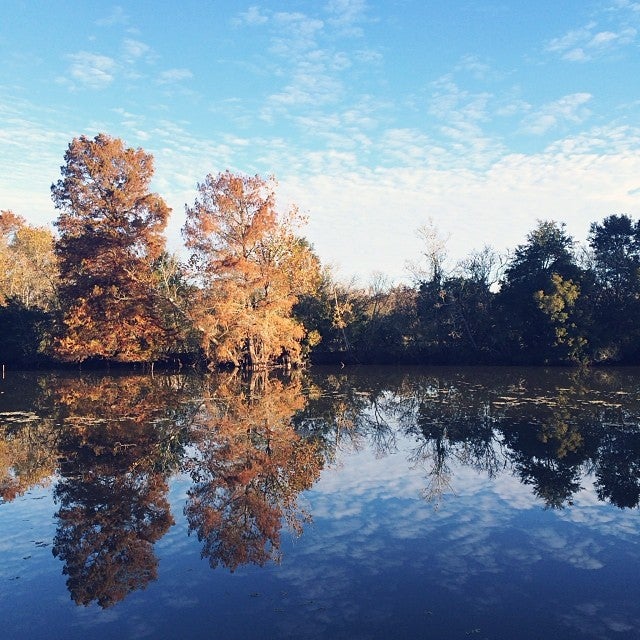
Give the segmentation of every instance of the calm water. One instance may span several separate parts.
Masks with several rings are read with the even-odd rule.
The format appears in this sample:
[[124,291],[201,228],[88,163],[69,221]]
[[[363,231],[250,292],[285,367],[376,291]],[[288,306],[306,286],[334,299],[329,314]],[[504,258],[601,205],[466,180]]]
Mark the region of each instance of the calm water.
[[341,370],[317,369],[292,379],[205,378],[185,375],[127,376],[10,373],[0,383],[0,618],[3,638],[505,638],[640,638],[640,518],[640,371],[631,369],[583,373],[571,370],[513,369],[346,368]]

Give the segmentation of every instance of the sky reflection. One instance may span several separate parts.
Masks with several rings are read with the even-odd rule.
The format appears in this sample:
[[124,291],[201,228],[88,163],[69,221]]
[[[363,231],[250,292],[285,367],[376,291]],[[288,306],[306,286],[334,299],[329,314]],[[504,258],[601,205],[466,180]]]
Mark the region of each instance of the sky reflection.
[[[319,390],[307,397],[301,391],[310,384],[273,382],[269,401],[236,387],[195,379],[106,378],[30,388],[29,430],[23,433],[12,419],[2,429],[4,483],[10,489],[0,506],[0,611],[10,637],[48,638],[134,638],[210,637],[212,629],[223,638],[306,638],[521,637],[632,638],[640,620],[638,509],[616,506],[616,495],[626,505],[636,494],[628,446],[621,461],[625,492],[605,484],[617,476],[612,444],[633,442],[638,428],[637,381],[627,374],[574,387],[564,373],[544,382],[517,371],[518,384],[533,388],[541,410],[536,414],[524,398],[496,414],[485,409],[514,382],[502,369],[494,387],[482,374],[438,371],[438,377],[412,372],[385,380],[353,374],[313,379]],[[38,471],[38,442],[38,433],[47,445],[56,442],[59,469],[50,481]],[[557,396],[560,386],[564,398],[560,413],[538,399]],[[629,391],[624,405],[619,406],[620,389]],[[110,409],[100,408],[101,397],[110,398]],[[120,398],[125,388],[133,401]],[[20,448],[27,432],[29,448]]]

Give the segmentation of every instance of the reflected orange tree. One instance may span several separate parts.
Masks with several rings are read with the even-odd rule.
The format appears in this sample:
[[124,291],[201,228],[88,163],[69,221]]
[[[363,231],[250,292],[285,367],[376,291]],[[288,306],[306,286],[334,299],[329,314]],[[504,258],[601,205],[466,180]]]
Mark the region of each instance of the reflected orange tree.
[[133,377],[61,382],[57,388],[62,434],[60,449],[62,460],[60,467],[61,479],[55,490],[55,497],[60,506],[56,516],[59,521],[52,552],[65,563],[63,572],[68,576],[67,585],[74,602],[88,606],[93,600],[103,607],[111,606],[134,590],[141,589],[156,578],[158,562],[152,547],[174,523],[167,498],[167,477],[179,464],[193,407],[186,400],[190,395],[180,377]]
[[13,412],[0,415],[0,502],[10,502],[34,486],[48,484],[55,471],[57,463],[56,441],[57,436],[53,421],[29,412]]
[[222,565],[233,571],[240,565],[251,563],[262,566],[270,560],[278,561],[283,523],[294,533],[301,533],[304,524],[310,517],[298,504],[299,493],[311,487],[318,478],[323,465],[323,457],[318,441],[303,438],[293,427],[292,418],[305,404],[299,378],[285,382],[270,378],[265,373],[252,376],[250,381],[242,382],[237,375],[232,375],[206,396],[197,419],[196,453],[190,462],[190,470],[194,481],[185,510],[191,532],[195,532],[203,545],[202,556],[207,558],[212,568]]

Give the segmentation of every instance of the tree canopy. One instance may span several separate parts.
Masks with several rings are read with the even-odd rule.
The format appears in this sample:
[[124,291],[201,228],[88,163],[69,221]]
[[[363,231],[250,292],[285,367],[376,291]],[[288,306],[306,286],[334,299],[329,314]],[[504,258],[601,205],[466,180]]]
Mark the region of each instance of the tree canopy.
[[190,266],[195,280],[199,285],[191,307],[191,317],[202,338],[202,344],[206,355],[212,362],[254,368],[297,362],[300,357],[300,344],[305,335],[305,327],[293,317],[292,310],[301,295],[314,290],[319,278],[319,262],[306,242],[295,233],[301,219],[295,207],[282,214],[275,209],[274,180],[265,180],[258,176],[241,176],[227,171],[216,176],[208,175],[198,187],[198,195],[193,206],[186,208],[187,219],[183,232],[190,255]]
[[129,361],[150,360],[167,339],[167,332],[162,323],[152,266],[153,260],[159,257],[165,246],[164,231],[170,210],[161,197],[148,190],[153,171],[153,157],[140,149],[126,148],[121,140],[100,133],[93,139],[82,136],[71,141],[65,156],[65,163],[61,168],[62,178],[51,187],[53,200],[60,214],[56,224],[59,234],[56,249],[60,270],[60,301],[63,312],[62,326],[56,348],[59,358],[75,361],[96,358]]

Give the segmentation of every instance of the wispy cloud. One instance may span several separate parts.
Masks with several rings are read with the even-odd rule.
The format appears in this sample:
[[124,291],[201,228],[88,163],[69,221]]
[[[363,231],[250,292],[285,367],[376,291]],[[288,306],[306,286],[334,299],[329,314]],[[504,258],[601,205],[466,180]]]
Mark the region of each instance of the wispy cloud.
[[352,37],[359,37],[363,35],[363,29],[357,24],[363,20],[367,7],[366,0],[330,0],[327,5],[327,9],[329,16],[328,21],[330,25],[337,28],[344,35],[348,35]]
[[432,84],[432,91],[428,103],[428,113],[435,118],[436,126],[434,133],[442,140],[441,144],[446,144],[449,159],[461,156],[465,157],[469,166],[485,166],[496,159],[503,151],[503,146],[499,139],[484,132],[484,128],[490,121],[495,97],[489,92],[475,93],[460,87],[451,75],[445,75]]
[[149,53],[150,53],[151,49],[148,45],[140,41],[132,39],[125,39],[123,44],[123,48],[126,55],[134,59],[139,58]]
[[636,38],[637,30],[630,26],[622,26],[617,30],[600,30],[594,21],[582,27],[568,32],[563,36],[555,38],[548,42],[545,48],[549,52],[559,54],[562,59],[573,62],[586,62],[604,53],[624,46],[633,43]]
[[108,56],[82,51],[77,53],[68,55],[68,59],[72,62],[69,69],[69,77],[72,84],[79,84],[92,89],[104,89],[113,82],[117,64],[115,60]]
[[129,18],[127,14],[121,6],[114,6],[108,15],[95,21],[98,26],[104,26],[125,25],[129,23]]
[[485,62],[482,62],[477,56],[467,55],[462,58],[455,68],[456,71],[465,71],[470,73],[477,79],[484,79],[493,74],[490,65]]
[[158,81],[161,84],[170,84],[179,82],[193,78],[193,73],[189,69],[183,68],[174,68],[163,71],[159,74]]
[[549,103],[527,116],[522,123],[522,127],[525,132],[537,135],[544,134],[557,127],[567,124],[581,124],[589,118],[591,111],[585,106],[592,98],[590,93],[576,93],[568,95]]
[[317,37],[324,27],[324,22],[320,19],[311,17],[301,13],[280,12],[275,14],[273,18],[276,30],[270,49],[271,53],[282,56],[291,56],[290,60],[317,47]]
[[247,25],[252,26],[265,24],[269,20],[268,15],[264,13],[260,7],[253,5],[248,8],[247,11],[239,13],[234,22],[238,25]]
[[460,88],[451,76],[445,76],[433,83],[433,92],[431,97],[429,110],[431,114],[443,120],[459,122],[479,122],[487,119],[487,105],[491,96],[488,92],[472,93],[467,90]]

